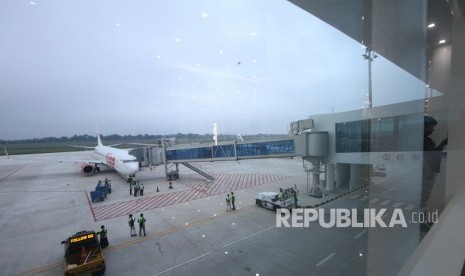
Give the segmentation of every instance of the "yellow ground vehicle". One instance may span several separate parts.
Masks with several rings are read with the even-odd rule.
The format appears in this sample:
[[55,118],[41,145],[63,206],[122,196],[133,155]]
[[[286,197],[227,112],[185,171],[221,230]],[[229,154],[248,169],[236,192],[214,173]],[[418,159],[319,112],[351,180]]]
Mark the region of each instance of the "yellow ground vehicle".
[[69,237],[60,243],[64,244],[65,254],[65,260],[64,275],[100,275],[104,274],[106,268],[103,253],[97,238],[97,234],[93,231],[83,231],[77,233],[74,235]]

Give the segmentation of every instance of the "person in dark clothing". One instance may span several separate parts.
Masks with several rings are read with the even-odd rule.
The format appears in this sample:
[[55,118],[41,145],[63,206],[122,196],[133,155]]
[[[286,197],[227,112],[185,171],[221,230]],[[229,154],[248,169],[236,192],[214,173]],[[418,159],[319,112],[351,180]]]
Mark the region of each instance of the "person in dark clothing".
[[232,209],[233,211],[236,210],[235,205],[235,196],[233,192],[231,192],[231,199]]
[[132,214],[129,214],[128,223],[128,224],[130,228],[131,237],[132,236],[137,236],[135,228],[135,218],[133,218]]
[[145,237],[146,235],[145,226],[146,220],[142,213],[141,212],[139,219],[138,217],[139,231],[139,235],[140,237],[142,233],[142,229]]
[[440,173],[441,161],[441,153],[446,145],[448,144],[448,140],[447,136],[437,147],[433,140],[429,136],[434,132],[434,128],[437,124],[437,122],[434,118],[429,116],[425,116],[424,121],[423,161],[422,183],[421,206],[422,212],[426,213],[428,200],[430,199],[432,190],[437,178],[438,174]]
[[104,248],[108,246],[109,244],[107,237],[107,229],[103,226],[105,225],[101,225],[101,229],[99,230],[97,234],[100,236],[100,244],[101,248]]
[[291,195],[293,196],[295,204],[295,208],[297,208],[298,205],[297,204],[298,200],[296,190],[295,192],[294,188],[290,188]]

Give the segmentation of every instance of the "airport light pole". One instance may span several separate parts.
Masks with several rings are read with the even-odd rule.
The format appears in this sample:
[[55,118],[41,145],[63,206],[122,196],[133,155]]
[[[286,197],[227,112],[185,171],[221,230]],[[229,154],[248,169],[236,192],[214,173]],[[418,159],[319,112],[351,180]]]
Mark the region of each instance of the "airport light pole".
[[376,57],[377,59],[377,56],[372,49],[367,47],[366,49],[365,47],[365,54],[362,55],[364,59],[366,59],[368,62],[368,108],[371,109],[372,105],[372,81],[371,72],[372,72],[371,68],[371,64]]

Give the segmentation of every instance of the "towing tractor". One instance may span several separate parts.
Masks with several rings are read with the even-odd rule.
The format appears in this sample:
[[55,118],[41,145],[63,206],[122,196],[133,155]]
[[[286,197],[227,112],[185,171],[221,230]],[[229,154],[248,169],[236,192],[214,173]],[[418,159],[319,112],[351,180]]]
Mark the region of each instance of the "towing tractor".
[[255,202],[259,207],[263,207],[269,209],[270,209],[276,212],[277,209],[284,208],[289,210],[295,207],[295,202],[293,198],[292,197],[279,199],[279,195],[277,192],[262,192],[258,194],[257,193]]
[[65,256],[65,260],[64,275],[103,275],[106,269],[104,257],[98,240],[97,235],[94,231],[83,231],[69,237],[60,243],[64,244]]

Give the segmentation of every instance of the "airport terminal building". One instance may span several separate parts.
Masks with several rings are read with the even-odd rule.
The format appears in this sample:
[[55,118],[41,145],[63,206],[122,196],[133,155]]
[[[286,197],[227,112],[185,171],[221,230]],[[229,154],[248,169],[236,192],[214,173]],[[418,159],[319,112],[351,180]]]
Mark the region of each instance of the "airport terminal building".
[[[126,178],[114,177],[112,181],[113,193],[103,202],[91,202],[88,193],[100,176],[113,178],[113,172],[104,169],[100,175],[80,176],[74,163],[43,163],[38,156],[30,155],[28,160],[16,164],[0,159],[0,202],[1,242],[0,263],[6,275],[63,275],[61,240],[78,229],[99,229],[102,224],[107,228],[110,245],[105,252],[108,275],[428,275],[465,275],[465,185],[464,180],[465,142],[465,0],[440,0],[418,1],[396,0],[381,1],[367,0],[278,0],[272,3],[291,5],[302,16],[315,16],[342,33],[357,45],[350,54],[359,71],[350,63],[346,72],[361,88],[337,92],[360,101],[360,109],[349,111],[335,110],[325,106],[327,114],[313,114],[311,110],[301,110],[302,118],[291,118],[288,138],[267,141],[235,141],[213,145],[172,145],[163,141],[158,145],[128,151],[147,170],[138,172],[137,178],[145,185],[144,196],[133,195]],[[332,209],[352,210],[352,214],[366,215],[365,210],[384,210],[389,216],[400,210],[409,215],[427,210],[440,213],[439,220],[429,225],[408,220],[408,227],[323,227],[315,223],[309,227],[276,227],[277,216],[256,202],[258,193],[306,185],[310,196],[300,193],[300,200],[332,195],[331,200],[324,199],[313,205],[300,204],[310,210],[321,210],[322,218],[330,217]],[[279,92],[284,97],[315,102],[328,96],[308,85],[293,95],[292,85],[304,78],[313,78],[315,72],[325,71],[335,83],[340,80],[331,70],[331,56],[328,56],[328,68],[313,68],[311,62],[303,64],[304,74],[276,70],[262,78],[251,78],[248,82],[263,82],[267,88],[269,77],[278,77],[291,88]],[[142,212],[147,221],[148,236],[133,237],[128,224],[128,214],[139,216]],[[278,117],[295,106],[268,106],[267,94],[251,108],[270,108]],[[291,31],[282,40],[290,39],[312,52],[312,45]],[[264,61],[275,58],[272,49],[288,45],[268,45],[262,47]],[[229,211],[225,197],[234,192],[237,210]],[[253,11],[273,23],[266,6]],[[89,160],[86,152],[71,153],[76,160]],[[435,168],[427,168],[433,151]],[[386,66],[394,70],[378,71],[375,65]],[[219,2],[219,18],[227,5]],[[128,30],[125,25],[117,23],[118,30]],[[178,18],[167,13],[168,17],[178,24]],[[312,29],[299,25],[307,32],[312,37]],[[168,116],[182,116],[172,109]],[[152,30],[153,24],[137,26]],[[196,166],[195,161],[205,166],[205,170]],[[153,10],[146,10],[149,19]],[[235,69],[242,62],[234,61]],[[270,24],[268,31],[278,26]],[[177,102],[165,106],[183,105]]]
[[[313,170],[309,169],[312,174],[312,187],[318,186],[329,192],[339,189],[352,191],[370,183],[372,177],[381,174],[385,177],[388,173],[394,173],[397,167],[408,166],[414,169],[422,168],[423,146],[418,142],[423,140],[424,118],[424,113],[411,113],[415,110],[418,110],[424,106],[424,101],[411,101],[402,103],[344,112],[310,116],[306,121],[310,122],[311,128],[304,131],[295,136],[296,155],[302,156],[310,163]],[[435,140],[443,139],[447,134],[447,116],[440,110],[433,110],[434,104],[444,99],[440,98],[429,98],[430,105],[428,115],[434,117],[438,122],[434,136]],[[311,147],[326,149],[316,154],[308,153]],[[314,139],[315,136],[322,139]]]

